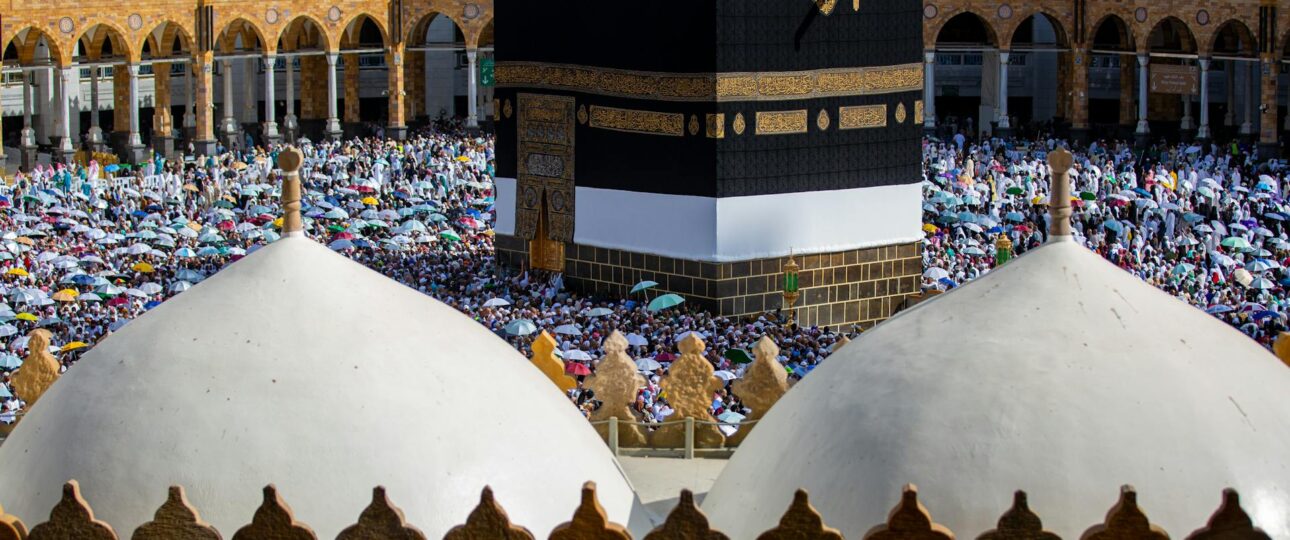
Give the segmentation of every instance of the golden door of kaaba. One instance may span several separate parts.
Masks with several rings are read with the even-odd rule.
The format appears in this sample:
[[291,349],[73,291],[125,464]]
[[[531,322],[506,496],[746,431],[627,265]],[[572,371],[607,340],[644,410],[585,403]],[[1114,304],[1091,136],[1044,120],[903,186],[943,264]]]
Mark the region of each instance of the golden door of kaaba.
[[529,258],[531,268],[560,272],[564,271],[564,246],[574,241],[574,156],[575,102],[573,97],[532,94],[519,94],[518,136],[516,236],[529,241]]

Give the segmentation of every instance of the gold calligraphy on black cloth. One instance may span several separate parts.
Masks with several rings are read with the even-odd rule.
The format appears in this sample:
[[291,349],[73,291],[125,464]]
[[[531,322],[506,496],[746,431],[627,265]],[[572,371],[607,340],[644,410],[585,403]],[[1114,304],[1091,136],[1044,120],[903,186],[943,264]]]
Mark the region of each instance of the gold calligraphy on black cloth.
[[544,215],[547,220],[544,228],[549,239],[562,242],[573,242],[575,201],[574,196],[575,100],[571,97],[520,93],[518,97],[518,123],[517,127],[518,149],[517,174],[516,236],[532,241],[539,229],[538,220]]

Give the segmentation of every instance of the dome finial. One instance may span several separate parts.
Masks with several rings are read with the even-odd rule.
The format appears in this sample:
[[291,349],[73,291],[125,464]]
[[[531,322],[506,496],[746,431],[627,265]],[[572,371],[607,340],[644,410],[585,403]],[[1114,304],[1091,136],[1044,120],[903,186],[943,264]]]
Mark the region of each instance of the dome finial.
[[301,186],[299,173],[303,159],[301,152],[294,147],[289,147],[281,152],[278,157],[278,166],[284,172],[281,199],[284,214],[283,218],[282,231],[282,236],[303,236],[303,224],[301,216]]
[[1049,231],[1049,236],[1068,236],[1072,234],[1070,220],[1072,214],[1070,180],[1069,174],[1072,164],[1072,154],[1063,148],[1058,148],[1047,155],[1052,174],[1050,190],[1049,207],[1050,220]]

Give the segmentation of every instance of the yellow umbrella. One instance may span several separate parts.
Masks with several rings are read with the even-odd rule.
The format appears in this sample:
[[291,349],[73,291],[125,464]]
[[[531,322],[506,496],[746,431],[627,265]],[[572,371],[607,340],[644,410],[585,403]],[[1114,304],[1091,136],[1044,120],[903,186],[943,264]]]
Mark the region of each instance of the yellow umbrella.
[[39,320],[38,317],[33,314],[25,312],[21,312],[23,313],[18,313],[15,317],[16,319],[26,321],[32,322],[36,322]]
[[52,296],[53,300],[63,302],[72,302],[79,296],[79,292],[73,289],[64,289],[59,291]]
[[198,232],[201,232],[203,228],[201,224],[196,222],[189,222],[186,226],[189,228],[194,230]]
[[379,201],[375,198],[369,196],[362,199],[361,200],[362,203],[369,205],[377,205]]
[[272,222],[273,226],[277,228],[281,228],[283,224],[285,218],[279,217]]
[[85,348],[89,346],[84,342],[79,341],[75,341],[67,344],[60,348],[60,352],[66,352],[70,351]]
[[135,263],[131,268],[136,271],[147,274],[155,272],[155,268],[150,264],[145,262]]
[[923,224],[923,230],[927,233],[935,233],[939,231],[939,228],[934,225],[930,224]]
[[29,246],[33,246],[34,242],[31,238],[23,236],[24,237],[18,237],[15,242]]
[[469,162],[470,158],[466,156],[460,156],[456,159],[460,162]]
[[184,190],[192,192],[196,192],[200,190],[198,188],[196,185],[192,184],[185,184],[183,187]]
[[247,164],[239,161],[240,162],[235,162],[231,165],[234,170],[243,170],[247,168]]
[[28,276],[29,274],[25,269],[21,268],[10,268],[5,274],[17,276],[24,277]]

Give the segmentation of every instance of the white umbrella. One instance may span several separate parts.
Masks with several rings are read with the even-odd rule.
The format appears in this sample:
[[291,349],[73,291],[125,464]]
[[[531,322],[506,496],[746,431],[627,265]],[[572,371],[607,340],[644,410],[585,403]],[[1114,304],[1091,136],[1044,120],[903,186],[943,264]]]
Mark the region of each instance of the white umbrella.
[[924,277],[933,280],[938,280],[950,277],[950,273],[946,270],[938,267],[933,267],[926,270],[923,274]]
[[0,325],[0,337],[9,337],[18,334],[19,332],[18,328],[11,324],[7,324]]
[[649,372],[662,368],[661,364],[652,358],[642,358],[635,361],[636,364],[639,370]]
[[1266,290],[1275,288],[1275,284],[1271,280],[1264,278],[1259,277],[1253,280],[1248,286],[1249,288],[1259,290]]
[[556,334],[578,336],[582,335],[582,331],[574,325],[570,324],[567,324],[556,327],[554,331]]
[[648,345],[648,340],[642,336],[638,334],[633,333],[629,333],[626,337],[627,341],[630,346],[644,346]]
[[734,373],[727,370],[719,370],[714,372],[714,376],[720,378],[724,381],[728,381],[736,379],[737,377]]
[[563,356],[566,360],[573,361],[589,361],[592,359],[590,355],[583,351],[574,349],[563,352]]
[[180,293],[185,291],[191,288],[192,284],[186,281],[178,281],[171,284],[168,290],[172,293]]
[[500,298],[494,298],[487,301],[483,304],[483,307],[493,308],[494,307],[502,307],[511,305],[510,301]]
[[163,287],[160,284],[152,282],[141,284],[138,288],[139,291],[146,295],[153,295],[161,293],[163,291]]

